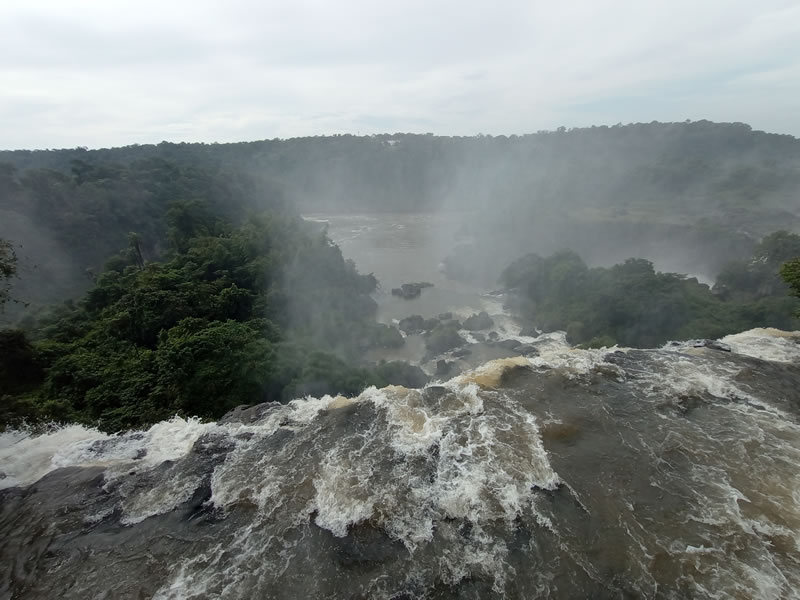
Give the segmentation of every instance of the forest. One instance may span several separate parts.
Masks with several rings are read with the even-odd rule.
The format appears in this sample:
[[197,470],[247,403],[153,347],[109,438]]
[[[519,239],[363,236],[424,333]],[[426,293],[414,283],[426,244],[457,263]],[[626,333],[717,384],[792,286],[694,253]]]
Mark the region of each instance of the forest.
[[442,260],[449,277],[500,285],[511,294],[511,306],[529,327],[566,330],[570,342],[590,346],[657,346],[673,339],[712,338],[760,325],[797,330],[800,287],[800,140],[753,131],[747,125],[700,121],[561,130],[521,136],[450,138],[427,135],[335,136],[227,144],[163,144],[117,148],[0,152],[0,351],[0,425],[73,420],[111,431],[143,426],[176,414],[216,418],[237,405],[286,400],[307,394],[356,394],[369,385],[415,384],[428,379],[420,369],[404,363],[374,363],[365,359],[369,349],[403,346],[399,330],[375,321],[376,277],[358,272],[318,225],[299,216],[310,211],[445,211],[461,224],[460,244]]
[[[378,283],[372,275],[360,275],[318,227],[276,206],[270,213],[242,216],[253,197],[226,177],[175,167],[158,160],[153,171],[152,164],[113,169],[100,181],[48,174],[61,188],[48,186],[42,195],[97,212],[95,219],[82,220],[86,213],[52,210],[52,231],[72,239],[59,238],[87,263],[100,257],[118,239],[127,239],[127,248],[109,257],[84,296],[27,313],[16,326],[0,333],[0,383],[3,424],[46,420],[88,422],[111,432],[141,426],[178,414],[215,418],[238,405],[267,401],[283,401],[309,394],[356,394],[369,385],[407,382],[409,365],[388,363],[364,369],[358,360],[366,349],[403,342],[397,330],[374,322],[375,303],[369,295]],[[4,284],[17,275],[15,248],[4,241],[2,259]],[[22,178],[19,195],[40,199],[29,191],[39,180]],[[237,226],[225,217],[235,210],[242,211]],[[127,227],[142,223],[144,233],[123,233]],[[113,211],[96,208],[110,205],[113,199],[120,199]],[[12,303],[15,295],[4,292],[4,304]],[[99,204],[82,204],[84,194]],[[116,192],[103,197],[103,185]],[[123,213],[128,208],[139,211],[131,215]]]
[[504,286],[514,293],[515,308],[529,325],[545,331],[565,330],[571,343],[594,347],[621,345],[629,347],[659,347],[668,341],[698,338],[719,338],[730,333],[766,326],[789,330],[800,329],[800,303],[789,295],[800,293],[797,277],[800,252],[800,235],[779,231],[765,237],[757,246],[750,260],[729,262],[712,288],[682,274],[656,272],[651,261],[632,258],[608,268],[600,267],[591,268],[573,251],[564,251],[545,258],[531,253],[515,261],[502,272],[500,279]]

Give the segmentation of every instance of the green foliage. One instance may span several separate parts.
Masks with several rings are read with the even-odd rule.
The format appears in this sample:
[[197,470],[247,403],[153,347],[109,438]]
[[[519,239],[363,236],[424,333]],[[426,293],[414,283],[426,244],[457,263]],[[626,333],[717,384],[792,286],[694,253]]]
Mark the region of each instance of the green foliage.
[[[784,263],[781,268],[780,273],[781,276],[789,288],[792,295],[800,298],[800,256]],[[798,310],[797,316],[800,320],[800,310]]]
[[784,296],[788,290],[780,275],[782,264],[800,255],[800,235],[790,233],[786,231],[778,231],[767,236],[756,246],[752,259],[748,261],[735,261],[727,264],[718,277],[713,291],[723,298],[747,301],[754,301],[771,296]]
[[[610,268],[588,268],[575,253],[566,251],[545,258],[530,254],[512,263],[501,275],[502,284],[517,292],[519,310],[531,323],[544,330],[565,330],[571,342],[593,347],[617,344],[638,347],[656,347],[669,340],[701,337],[716,338],[734,332],[758,326],[771,326],[792,330],[798,324],[791,316],[798,303],[785,296],[785,290],[763,286],[764,274],[746,266],[732,265],[723,273],[714,293],[695,279],[676,274],[655,272],[651,262],[640,259],[631,259]],[[771,277],[775,277],[774,262],[784,255],[774,250],[776,241],[782,249],[792,237],[781,234],[767,238],[758,248],[764,258],[751,262]],[[718,293],[722,284],[748,294],[737,300],[728,299],[733,295]]]
[[17,271],[17,257],[12,244],[6,240],[0,239],[0,310],[2,310],[3,306],[9,299],[9,285],[8,280],[15,276]]
[[144,426],[178,413],[215,419],[237,405],[273,400],[288,400],[303,394],[339,393],[354,394],[384,381],[372,371],[354,366],[330,352],[346,351],[355,356],[365,345],[391,346],[401,334],[395,329],[375,324],[370,318],[374,305],[368,294],[375,287],[375,277],[359,275],[328,240],[295,218],[277,215],[251,219],[238,229],[210,214],[204,206],[181,203],[168,210],[173,251],[164,262],[144,262],[134,235],[127,250],[113,259],[80,304],[65,304],[42,318],[31,345],[19,331],[0,334],[0,383],[10,395],[2,419],[6,424],[22,418],[68,420],[96,424],[108,432]]
[[420,388],[427,384],[430,378],[427,375],[420,367],[401,361],[391,361],[379,364],[375,369],[376,374],[387,384],[397,385],[401,385],[408,388]]

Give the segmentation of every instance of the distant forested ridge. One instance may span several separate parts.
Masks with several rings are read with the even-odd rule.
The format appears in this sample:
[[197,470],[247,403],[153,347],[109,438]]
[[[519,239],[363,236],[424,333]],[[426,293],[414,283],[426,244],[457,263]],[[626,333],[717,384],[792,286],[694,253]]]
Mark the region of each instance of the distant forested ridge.
[[[19,169],[54,169],[66,177],[99,179],[94,169],[107,164],[132,165],[143,160],[163,159],[182,168],[208,168],[242,176],[268,188],[299,212],[454,211],[463,221],[463,244],[447,261],[451,274],[491,280],[511,259],[529,252],[548,254],[569,246],[598,265],[609,265],[631,256],[646,257],[662,269],[699,275],[710,281],[728,260],[748,258],[759,238],[779,229],[800,232],[800,140],[793,137],[754,131],[747,124],[701,122],[651,123],[569,129],[514,136],[451,137],[397,133],[368,136],[339,135],[225,144],[165,143],[96,150],[0,151],[0,160]],[[11,237],[0,229],[0,237]]]

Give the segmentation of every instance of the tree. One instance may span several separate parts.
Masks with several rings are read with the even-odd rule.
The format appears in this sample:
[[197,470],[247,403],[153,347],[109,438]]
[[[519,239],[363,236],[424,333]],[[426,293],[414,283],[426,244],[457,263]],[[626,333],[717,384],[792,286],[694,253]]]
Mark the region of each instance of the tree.
[[8,240],[0,239],[0,311],[4,304],[10,299],[9,292],[10,284],[9,280],[17,274],[17,257],[13,246]]
[[[800,256],[784,263],[780,270],[780,274],[790,289],[790,293],[795,296],[800,297]],[[800,310],[797,315],[800,319]]]

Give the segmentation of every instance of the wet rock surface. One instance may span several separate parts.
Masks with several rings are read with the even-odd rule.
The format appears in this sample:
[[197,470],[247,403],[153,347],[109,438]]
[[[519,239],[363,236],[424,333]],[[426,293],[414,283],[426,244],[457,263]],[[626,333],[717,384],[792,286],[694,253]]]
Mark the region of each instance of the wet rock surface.
[[486,330],[494,326],[494,320],[484,311],[479,312],[481,313],[473,314],[464,321],[463,326],[466,329],[472,331]]
[[[722,597],[794,598],[800,586],[795,535],[800,513],[797,452],[800,447],[800,362],[767,360],[776,350],[758,347],[753,356],[684,344],[657,350],[577,350],[544,338],[535,342],[540,355],[528,361],[518,357],[525,344],[511,348],[473,344],[455,367],[488,351],[515,355],[418,391],[402,387],[371,391],[347,403],[310,397],[290,404],[238,407],[214,425],[173,419],[149,431],[104,438],[86,431],[74,443],[53,445],[56,467],[37,481],[0,491],[0,596],[17,599],[78,598],[677,598],[703,597],[708,589]],[[56,432],[31,440],[22,438],[3,462],[7,478],[20,477],[13,461],[46,445]],[[746,341],[735,336],[721,343],[747,350]]]
[[416,298],[420,296],[423,289],[430,287],[433,287],[433,284],[428,282],[418,282],[416,283],[404,283],[398,288],[393,288],[391,291],[392,295],[400,297],[408,300]]

